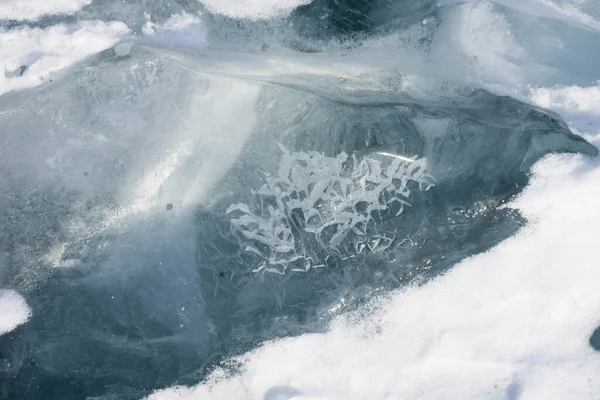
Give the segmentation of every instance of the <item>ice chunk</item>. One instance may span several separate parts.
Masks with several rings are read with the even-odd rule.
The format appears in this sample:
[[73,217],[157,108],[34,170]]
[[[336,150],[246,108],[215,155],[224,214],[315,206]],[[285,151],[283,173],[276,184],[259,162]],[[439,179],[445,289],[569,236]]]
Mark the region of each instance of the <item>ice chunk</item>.
[[534,179],[516,203],[532,224],[488,253],[468,259],[440,278],[423,286],[414,286],[398,292],[363,312],[338,318],[327,333],[302,336],[270,343],[236,359],[237,375],[218,369],[201,384],[192,388],[174,388],[157,392],[148,398],[152,400],[211,398],[238,398],[263,399],[281,385],[293,383],[294,393],[303,393],[294,398],[318,399],[379,400],[393,398],[452,399],[596,399],[600,390],[600,357],[589,345],[589,338],[597,327],[600,308],[597,240],[600,224],[600,210],[598,206],[600,171],[597,161],[577,156],[551,155],[534,167]]

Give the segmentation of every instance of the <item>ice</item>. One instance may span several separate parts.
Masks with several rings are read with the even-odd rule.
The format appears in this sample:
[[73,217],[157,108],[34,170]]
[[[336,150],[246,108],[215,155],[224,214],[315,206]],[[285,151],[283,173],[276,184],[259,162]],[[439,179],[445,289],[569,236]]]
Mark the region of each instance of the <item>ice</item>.
[[0,3],[0,19],[33,21],[43,16],[50,15],[74,13],[92,2],[92,0],[54,0],[50,1],[42,0],[3,0]]
[[548,18],[555,19],[586,28],[596,32],[600,32],[600,23],[591,16],[583,12],[579,11],[576,7],[570,6],[561,6],[555,2],[548,0],[494,0],[495,2],[531,15]]
[[[462,262],[449,273],[423,286],[410,287],[394,293],[356,314],[338,319],[326,334],[312,334],[265,344],[217,370],[203,383],[195,387],[179,387],[156,392],[150,399],[192,399],[215,398],[256,399],[387,399],[392,398],[447,399],[561,399],[566,398],[595,399],[600,391],[600,357],[589,344],[589,338],[600,323],[600,306],[596,283],[600,277],[595,241],[599,231],[600,221],[597,199],[600,194],[600,165],[598,160],[580,156],[550,155],[535,165],[530,185],[510,206],[518,207],[530,223],[525,229],[490,251]],[[532,69],[512,68],[511,56],[531,60],[528,50],[518,46],[509,32],[514,21],[502,17],[485,1],[453,11],[455,19],[448,19],[442,24],[452,38],[461,40],[455,48],[463,49],[481,69],[477,77],[494,83],[511,92],[528,80]],[[529,102],[556,110],[596,145],[600,144],[596,86],[564,86],[528,87],[525,83]],[[440,62],[443,58],[439,48],[434,53]],[[456,35],[461,20],[465,29]],[[493,45],[482,48],[486,38]],[[473,38],[478,32],[486,32],[483,36]]]
[[0,289],[0,335],[2,335],[13,330],[20,325],[25,323],[31,317],[31,311],[24,298],[16,292],[14,290]]
[[[3,201],[15,201],[24,192],[37,192],[37,185],[50,181],[59,182],[71,193],[78,193],[83,202],[55,198],[42,200],[33,195],[25,195],[42,214],[46,210],[43,204],[61,200],[68,203],[70,221],[61,223],[67,236],[50,246],[42,257],[43,264],[62,266],[69,248],[77,242],[81,244],[114,229],[171,204],[175,206],[174,217],[199,203],[235,160],[253,126],[254,116],[252,109],[258,89],[250,84],[212,83],[209,90],[202,79],[193,81],[198,85],[186,86],[187,77],[179,68],[153,62],[142,63],[114,54],[108,54],[104,66],[96,64],[95,78],[115,83],[97,86],[84,84],[88,82],[87,69],[82,69],[39,89],[35,94],[36,101],[58,97],[69,99],[77,92],[88,98],[111,99],[96,102],[90,109],[90,103],[78,102],[74,105],[50,100],[40,110],[34,111],[31,101],[16,116],[5,107],[9,119],[3,119],[2,133],[11,150],[3,155],[0,167],[5,171],[27,171],[27,176],[13,186],[6,181],[2,182],[13,195]],[[20,118],[34,112],[37,118],[23,117],[34,122],[25,129],[15,128]],[[77,128],[72,130],[72,122],[57,125],[54,115],[78,121]],[[237,119],[223,124],[224,115],[237,108]],[[24,154],[32,155],[26,168],[15,166],[25,159]],[[114,57],[123,66],[123,70],[111,70]],[[159,91],[164,104],[149,100]],[[118,207],[97,204],[104,201],[119,203]],[[154,125],[153,119],[158,115],[164,125]],[[202,129],[197,129],[197,119],[202,114]],[[17,228],[24,229],[29,224],[21,221]],[[228,131],[228,135],[215,135],[220,130]],[[170,99],[187,99],[185,104]],[[115,166],[121,170],[115,178]],[[137,113],[140,109],[145,110],[141,117]],[[205,110],[191,114],[190,110]],[[88,208],[84,210],[83,205],[87,200]],[[44,248],[38,243],[36,250]],[[215,97],[224,101],[216,103]],[[51,235],[47,239],[58,239]]]
[[[534,166],[534,178],[521,196],[531,165],[548,152],[581,152],[590,157],[598,150],[569,131],[563,119],[594,144],[600,143],[598,101],[598,6],[593,0],[458,1],[454,0],[296,1],[99,0],[91,2],[2,2],[0,20],[0,171],[0,286],[16,288],[28,303],[11,302],[33,310],[28,322],[0,342],[1,392],[9,397],[136,398],[173,384],[191,385],[157,392],[153,398],[295,399],[488,398],[506,399],[595,398],[600,391],[599,358],[587,342],[600,323],[596,245],[599,161],[581,156],[550,155]],[[558,116],[514,99],[557,110]],[[488,253],[477,255],[518,232]]]
[[562,398],[595,399],[600,389],[600,356],[588,345],[588,339],[600,321],[600,300],[596,294],[600,271],[597,267],[598,252],[594,250],[600,219],[596,200],[600,194],[600,165],[597,159],[552,155],[535,165],[533,181],[514,203],[531,222],[527,228],[489,252],[463,262],[446,275],[422,287],[412,287],[395,293],[372,306],[369,312],[337,319],[327,334],[312,334],[268,344],[237,359],[239,373],[231,375],[224,370],[216,370],[205,383],[193,388],[176,388],[159,391],[148,398],[153,400],[215,398],[258,399],[277,398],[274,393],[289,393],[285,399],[385,399],[394,398],[501,399],[512,398],[535,399]]
[[435,0],[396,0],[392,1],[386,0],[361,1],[349,0],[331,1],[327,0],[314,0],[308,4],[300,7],[293,13],[293,19],[301,35],[325,39],[359,33],[382,32],[408,27],[414,24],[432,22],[431,16],[435,13],[437,9]]
[[[2,137],[0,164],[2,193],[0,197],[0,285],[18,288],[27,299],[33,314],[19,335],[7,335],[0,341],[2,386],[9,396],[31,390],[31,397],[47,398],[45,391],[56,390],[60,398],[80,397],[82,390],[89,396],[141,397],[145,390],[168,385],[184,371],[191,373],[210,356],[213,336],[198,285],[195,210],[210,200],[209,193],[239,156],[255,123],[255,106],[259,88],[251,83],[219,81],[192,74],[134,43],[126,52],[109,50],[85,60],[83,64],[34,91],[15,91],[1,96],[0,130]],[[22,388],[19,376],[31,373],[31,360],[35,360],[34,375],[46,382],[41,388]],[[166,368],[161,362],[141,368],[141,362],[157,357],[176,360],[177,369]],[[96,386],[97,373],[117,385]]]

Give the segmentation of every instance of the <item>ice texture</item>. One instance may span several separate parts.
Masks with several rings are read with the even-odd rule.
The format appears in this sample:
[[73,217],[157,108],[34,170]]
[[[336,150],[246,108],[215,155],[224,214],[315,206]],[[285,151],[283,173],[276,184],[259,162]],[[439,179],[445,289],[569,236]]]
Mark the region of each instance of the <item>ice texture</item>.
[[[326,330],[333,318],[368,303],[378,296],[413,282],[423,284],[467,257],[486,250],[518,231],[525,224],[518,212],[503,205],[526,184],[529,166],[549,152],[596,152],[594,147],[571,132],[556,115],[519,101],[482,90],[466,90],[438,101],[386,93],[387,103],[373,103],[373,91],[324,91],[317,79],[305,78],[300,88],[244,78],[229,78],[205,68],[205,55],[167,48],[146,38],[128,47],[109,49],[88,59],[78,68],[33,91],[12,92],[0,97],[2,146],[0,162],[3,192],[12,194],[0,198],[2,285],[19,288],[33,312],[29,321],[0,340],[3,357],[7,360],[5,392],[30,394],[34,398],[47,398],[47,390],[56,390],[63,398],[76,397],[82,391],[91,396],[140,397],[175,381],[192,386],[223,361],[268,340]],[[292,252],[314,258],[309,273],[288,270],[284,275],[252,273],[271,257],[257,242],[231,230],[231,218],[254,217],[261,223],[276,214],[278,196],[288,192],[286,223],[264,229],[275,241],[272,247],[288,265]],[[307,218],[322,203],[323,220]],[[36,388],[28,385],[30,375],[46,383]],[[346,202],[353,206],[336,214],[335,207]],[[295,198],[292,192],[305,189],[306,199]],[[287,229],[295,241],[280,242]],[[257,204],[274,207],[263,215]],[[340,94],[348,94],[348,102],[341,101]]]
[[[232,232],[239,238],[244,249],[258,255],[265,261],[252,272],[266,271],[283,275],[289,270],[297,272],[307,272],[312,268],[325,267],[326,261],[308,253],[306,243],[294,233],[294,229],[307,233],[321,247],[322,253],[338,253],[347,258],[362,252],[366,248],[372,251],[382,251],[390,247],[395,237],[369,235],[369,225],[374,223],[372,214],[395,207],[396,216],[401,214],[411,193],[408,183],[414,181],[419,190],[428,191],[433,185],[434,179],[426,173],[426,163],[424,159],[411,159],[384,153],[392,161],[383,166],[380,160],[364,157],[359,161],[354,154],[350,159],[344,151],[336,157],[327,157],[317,152],[291,152],[281,144],[282,155],[277,176],[266,175],[267,183],[257,190],[252,209],[245,203],[232,204],[226,211],[226,215],[239,210],[242,215],[231,219]],[[351,234],[353,246],[349,253],[340,248]]]
[[[254,399],[276,398],[303,399],[365,399],[412,398],[427,399],[450,398],[506,399],[511,398],[535,399],[562,398],[595,399],[600,388],[597,372],[600,360],[588,341],[598,324],[600,304],[596,295],[598,275],[594,237],[588,233],[597,231],[600,220],[597,205],[599,172],[598,161],[576,156],[551,156],[534,166],[534,178],[515,204],[531,222],[530,226],[489,252],[469,259],[454,268],[451,273],[422,287],[411,287],[394,293],[370,308],[335,321],[327,333],[307,335],[267,344],[232,361],[230,370],[227,366],[214,372],[203,384],[191,388],[181,387],[160,391],[148,398],[153,400],[219,398]],[[574,198],[579,201],[576,209],[571,205]]]

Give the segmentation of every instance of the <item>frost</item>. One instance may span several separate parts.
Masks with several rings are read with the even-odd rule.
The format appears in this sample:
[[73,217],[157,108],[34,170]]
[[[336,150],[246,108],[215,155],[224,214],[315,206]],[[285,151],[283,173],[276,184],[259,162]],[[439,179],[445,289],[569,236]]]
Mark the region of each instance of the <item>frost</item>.
[[226,210],[226,214],[236,213],[230,221],[232,233],[239,239],[240,245],[245,251],[261,258],[261,265],[252,271],[257,272],[265,271],[284,275],[288,270],[308,272],[311,268],[324,267],[328,253],[338,255],[343,259],[353,257],[366,251],[381,252],[391,247],[395,238],[388,235],[370,235],[368,229],[376,213],[393,211],[392,215],[400,215],[409,204],[408,200],[411,194],[410,181],[421,191],[428,191],[433,185],[433,179],[426,171],[426,159],[407,158],[385,153],[376,153],[382,160],[370,157],[359,158],[342,153],[335,157],[329,157],[317,152],[291,152],[281,145],[282,156],[276,176],[266,174],[266,183],[257,191],[252,193],[250,204],[241,203],[233,204]]

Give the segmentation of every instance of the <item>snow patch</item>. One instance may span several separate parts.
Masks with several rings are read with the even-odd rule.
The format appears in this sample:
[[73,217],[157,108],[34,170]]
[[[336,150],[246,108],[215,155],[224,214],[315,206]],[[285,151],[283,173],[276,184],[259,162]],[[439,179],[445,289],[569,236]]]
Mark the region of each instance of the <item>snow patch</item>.
[[582,113],[588,113],[596,115],[600,115],[600,86],[585,87],[573,86],[558,86],[550,88],[536,88],[531,90],[531,98],[534,104],[543,107],[552,109],[559,112]]
[[0,335],[10,332],[20,325],[26,322],[31,317],[31,311],[24,298],[14,291],[5,289],[0,289]]
[[600,126],[600,86],[581,87],[579,86],[555,86],[553,87],[542,87],[530,89],[528,101],[538,106],[550,109],[560,114],[571,126],[573,130],[582,135],[591,135],[591,137],[597,133]]
[[113,46],[130,32],[129,28],[122,22],[86,21],[69,25],[56,25],[45,29],[24,27],[14,30],[0,30],[0,95],[13,90],[33,87],[50,81],[52,73],[70,66],[90,55],[95,54]]
[[265,19],[290,13],[294,9],[302,5],[310,3],[313,0],[229,0],[225,1],[221,0],[198,0],[202,3],[212,12],[235,18],[244,18],[256,20],[261,19]]
[[172,15],[167,21],[160,25],[152,23],[150,20],[141,28],[146,38],[163,45],[182,46],[197,48],[207,46],[207,41],[206,36],[207,32],[205,27],[201,20],[196,16],[186,13]]
[[71,14],[92,3],[92,0],[54,0],[50,1],[46,0],[2,0],[0,3],[0,19],[16,20],[21,21],[34,21],[45,15]]
[[495,2],[503,5],[534,16],[558,20],[574,26],[576,26],[596,32],[600,32],[600,22],[596,20],[591,16],[579,10],[572,5],[561,5],[549,0],[492,0]]

